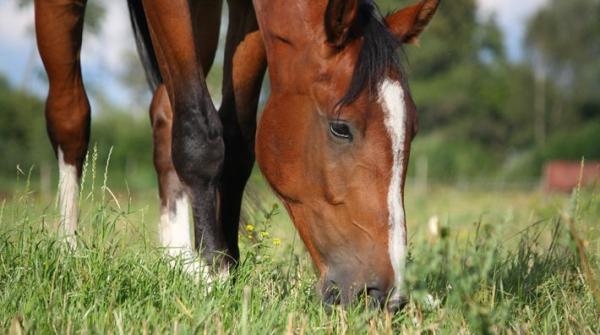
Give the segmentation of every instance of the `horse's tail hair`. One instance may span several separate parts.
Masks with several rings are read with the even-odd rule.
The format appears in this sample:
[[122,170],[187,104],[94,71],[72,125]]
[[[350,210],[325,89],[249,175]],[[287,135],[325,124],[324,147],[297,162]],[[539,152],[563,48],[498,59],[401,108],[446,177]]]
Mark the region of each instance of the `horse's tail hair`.
[[137,47],[138,54],[145,70],[147,80],[153,92],[154,92],[163,81],[160,73],[157,59],[153,49],[148,26],[143,7],[142,0],[128,0],[129,12]]

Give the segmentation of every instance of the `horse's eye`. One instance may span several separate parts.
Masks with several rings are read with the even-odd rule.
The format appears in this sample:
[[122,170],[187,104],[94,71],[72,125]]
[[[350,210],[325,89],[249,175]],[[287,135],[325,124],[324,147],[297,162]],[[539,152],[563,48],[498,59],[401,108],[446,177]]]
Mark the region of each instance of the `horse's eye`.
[[339,121],[331,121],[329,124],[329,129],[331,134],[337,138],[343,139],[348,141],[352,141],[353,137],[350,128],[345,122]]

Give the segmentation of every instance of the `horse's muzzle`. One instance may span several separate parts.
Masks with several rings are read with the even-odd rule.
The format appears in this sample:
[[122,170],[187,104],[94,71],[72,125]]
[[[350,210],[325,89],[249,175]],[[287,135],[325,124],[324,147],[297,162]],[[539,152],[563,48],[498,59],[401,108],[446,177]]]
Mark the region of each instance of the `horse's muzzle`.
[[377,308],[381,308],[393,313],[401,311],[409,300],[404,296],[395,296],[393,293],[394,289],[387,289],[377,285],[363,286],[362,290],[351,287],[344,287],[332,280],[325,280],[320,288],[320,292],[324,303],[329,306],[338,305],[346,305],[351,304],[357,301],[364,301],[365,298],[368,302],[368,305]]

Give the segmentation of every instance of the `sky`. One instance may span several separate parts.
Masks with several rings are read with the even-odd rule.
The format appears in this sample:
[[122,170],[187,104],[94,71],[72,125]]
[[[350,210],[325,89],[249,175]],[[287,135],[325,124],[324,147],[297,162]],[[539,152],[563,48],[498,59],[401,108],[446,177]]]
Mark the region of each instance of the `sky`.
[[478,11],[481,18],[487,17],[492,14],[496,15],[497,21],[503,32],[508,53],[510,60],[519,60],[522,55],[522,43],[526,27],[525,26],[529,17],[545,4],[549,0],[477,0],[479,6]]
[[[135,45],[133,39],[125,0],[104,0],[107,6],[107,14],[99,36],[84,36],[81,58],[84,81],[93,98],[93,91],[102,92],[114,103],[125,108],[132,106],[127,89],[117,80],[117,75],[123,71],[121,59],[126,52],[133,49]],[[28,89],[41,96],[45,94],[46,87],[43,78],[42,65],[38,55],[33,34],[33,7],[18,8],[15,0],[0,0],[0,73],[8,77],[12,85]],[[518,61],[522,55],[521,47],[526,21],[533,13],[547,2],[547,0],[478,0],[478,13],[481,19],[494,14],[504,34],[509,58],[514,61]],[[451,5],[451,1],[444,4]]]

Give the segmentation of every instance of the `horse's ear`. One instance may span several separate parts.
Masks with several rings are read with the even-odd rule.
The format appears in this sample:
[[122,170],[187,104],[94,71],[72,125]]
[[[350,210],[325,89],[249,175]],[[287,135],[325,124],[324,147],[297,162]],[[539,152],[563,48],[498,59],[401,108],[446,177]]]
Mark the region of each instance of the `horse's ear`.
[[350,30],[357,16],[359,4],[359,0],[329,0],[328,3],[325,14],[325,30],[328,42],[337,48],[344,46],[348,39]]
[[391,32],[404,43],[415,44],[418,42],[418,37],[425,28],[435,13],[440,1],[441,0],[421,0],[420,2],[411,6],[399,10],[389,15],[385,19],[386,23]]

